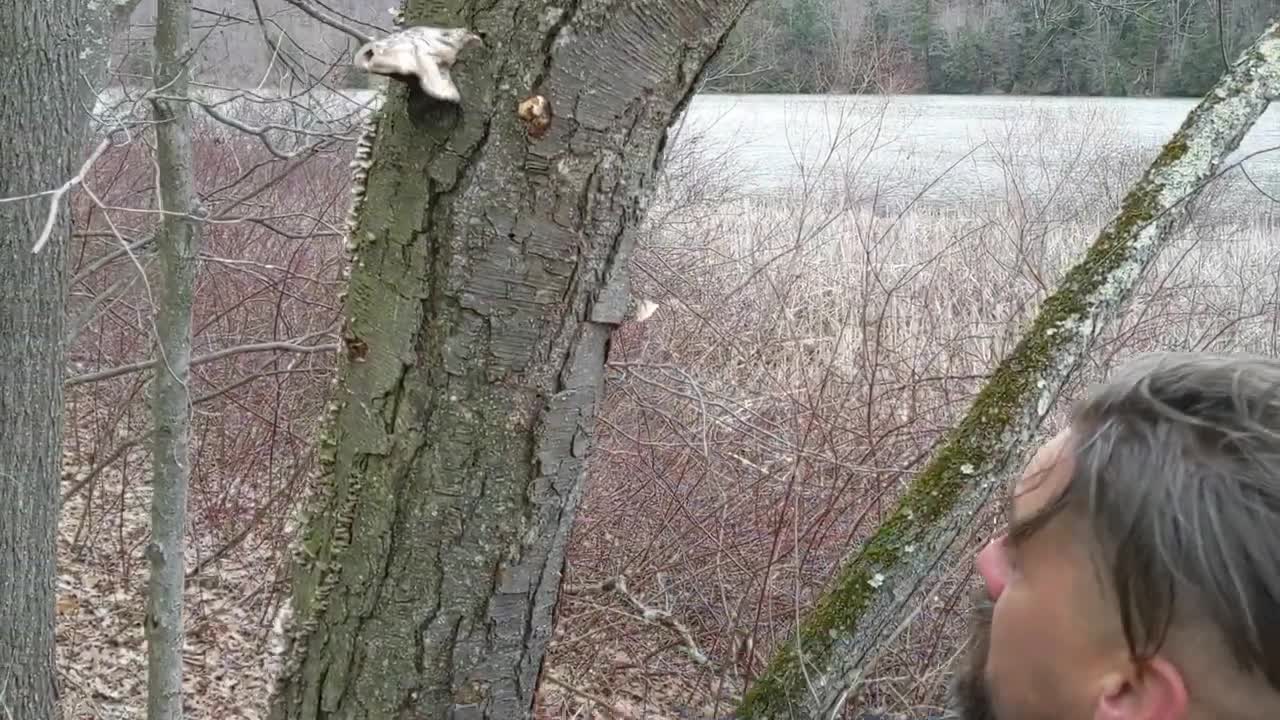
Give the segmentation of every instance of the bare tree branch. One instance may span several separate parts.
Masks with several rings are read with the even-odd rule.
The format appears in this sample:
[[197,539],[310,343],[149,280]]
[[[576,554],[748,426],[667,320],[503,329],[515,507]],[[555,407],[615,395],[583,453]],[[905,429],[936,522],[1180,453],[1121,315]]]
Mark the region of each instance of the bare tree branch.
[[71,190],[82,182],[92,167],[108,148],[114,144],[110,135],[101,141],[75,175],[57,188],[25,195],[0,198],[0,203],[16,202],[40,197],[51,196],[45,223],[32,249],[32,254],[38,254],[50,239],[63,198]]
[[359,30],[331,15],[321,11],[314,7],[306,0],[285,0],[290,4],[321,23],[343,32],[361,44],[372,41],[373,37]]
[[[316,336],[317,334],[302,337],[292,341],[272,341],[236,346],[193,358],[190,363],[193,367],[240,354],[260,352],[287,352],[304,353],[333,352],[338,349],[338,344],[302,345],[302,341]],[[64,381],[64,388],[101,381],[154,368],[157,362],[153,359],[129,364],[100,371],[73,376]]]

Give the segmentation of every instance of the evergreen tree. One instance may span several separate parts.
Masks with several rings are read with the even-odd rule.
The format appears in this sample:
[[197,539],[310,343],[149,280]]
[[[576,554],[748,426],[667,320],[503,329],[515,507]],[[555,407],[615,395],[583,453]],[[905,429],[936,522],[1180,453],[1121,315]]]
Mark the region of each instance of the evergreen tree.
[[[1176,11],[1165,3],[1144,4],[1141,8],[1082,0],[1047,0],[1037,3],[1021,0],[864,0],[865,21],[857,31],[860,37],[840,37],[840,48],[865,47],[877,53],[901,50],[891,67],[897,87],[937,93],[1007,93],[1133,96],[1202,95],[1223,69],[1222,56],[1233,57],[1261,31],[1275,11],[1274,0],[1190,0]],[[832,20],[856,0],[760,0],[731,40],[759,54],[752,87],[743,89],[797,93],[858,90],[841,85],[839,78],[824,77],[824,69],[839,66],[830,31]],[[769,48],[759,48],[760,33],[745,29],[751,26],[772,28]]]

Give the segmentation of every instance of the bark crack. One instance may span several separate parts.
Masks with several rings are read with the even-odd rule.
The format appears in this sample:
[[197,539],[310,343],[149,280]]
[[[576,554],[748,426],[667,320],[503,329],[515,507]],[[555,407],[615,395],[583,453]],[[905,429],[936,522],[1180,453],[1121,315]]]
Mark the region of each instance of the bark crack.
[[545,35],[540,50],[543,60],[542,66],[531,84],[530,94],[538,94],[542,92],[542,87],[550,73],[555,59],[554,48],[556,42],[576,17],[581,5],[581,0],[570,0],[566,6],[560,10],[560,14],[552,24]]

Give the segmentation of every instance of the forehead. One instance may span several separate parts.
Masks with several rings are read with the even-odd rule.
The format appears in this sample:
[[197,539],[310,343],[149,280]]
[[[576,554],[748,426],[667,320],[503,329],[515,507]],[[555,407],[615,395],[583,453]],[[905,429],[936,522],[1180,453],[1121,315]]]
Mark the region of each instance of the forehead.
[[1035,514],[1061,493],[1069,480],[1072,467],[1070,429],[1064,429],[1040,447],[1013,486],[1010,513],[1015,518],[1027,518]]

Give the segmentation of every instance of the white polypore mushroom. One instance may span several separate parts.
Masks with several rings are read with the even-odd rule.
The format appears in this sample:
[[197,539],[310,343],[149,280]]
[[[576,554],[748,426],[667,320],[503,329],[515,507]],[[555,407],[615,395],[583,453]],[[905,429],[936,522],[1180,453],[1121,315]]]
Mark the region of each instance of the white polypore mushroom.
[[451,77],[450,70],[462,50],[484,44],[480,36],[464,28],[440,28],[429,26],[416,26],[399,30],[383,38],[366,43],[357,51],[353,62],[356,68],[368,73],[389,76],[413,76],[426,94],[437,99],[455,103],[460,103],[460,94]]

